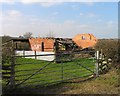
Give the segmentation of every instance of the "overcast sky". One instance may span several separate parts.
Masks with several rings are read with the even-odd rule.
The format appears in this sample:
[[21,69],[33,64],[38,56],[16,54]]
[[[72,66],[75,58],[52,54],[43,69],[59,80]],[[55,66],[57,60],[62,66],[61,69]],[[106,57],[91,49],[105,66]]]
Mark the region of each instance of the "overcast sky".
[[43,37],[50,33],[51,31],[55,36],[56,37],[62,37],[69,38],[73,37],[78,34],[86,33],[90,33],[94,34],[97,38],[117,38],[118,36],[118,3],[116,2],[91,2],[80,2],[61,2],[63,1],[57,2],[40,2],[40,0],[16,0],[20,2],[15,2],[15,0],[1,0],[0,3],[0,7],[2,4],[1,10],[0,17],[0,23],[2,20],[2,30],[0,30],[2,32],[0,35],[20,36],[21,35],[25,34],[27,32],[32,32],[34,37],[39,37],[37,36]]

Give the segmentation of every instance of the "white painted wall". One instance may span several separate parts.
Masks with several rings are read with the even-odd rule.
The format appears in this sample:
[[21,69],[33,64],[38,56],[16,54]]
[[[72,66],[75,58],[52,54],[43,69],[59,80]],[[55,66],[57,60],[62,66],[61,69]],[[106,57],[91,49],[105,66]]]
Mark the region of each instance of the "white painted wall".
[[[53,61],[55,58],[55,56],[54,55],[50,55],[48,56],[37,56],[36,59],[41,60],[49,61]],[[35,55],[35,52],[33,51],[16,51],[16,55],[19,56],[33,55]],[[53,52],[40,52],[36,51],[36,55],[43,55],[52,54],[56,54]],[[32,57],[24,57],[26,58],[30,58],[35,59],[35,56],[30,56]]]

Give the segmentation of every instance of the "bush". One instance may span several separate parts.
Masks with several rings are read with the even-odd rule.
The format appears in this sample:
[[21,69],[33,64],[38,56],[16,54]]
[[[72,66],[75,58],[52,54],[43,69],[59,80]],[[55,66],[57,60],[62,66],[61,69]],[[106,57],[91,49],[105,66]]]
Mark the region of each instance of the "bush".
[[117,39],[99,39],[95,47],[95,51],[96,50],[100,51],[102,49],[103,54],[105,54],[107,58],[111,58],[114,63],[120,62],[119,58],[120,54],[119,50],[117,49],[120,49],[120,45],[119,47],[120,41],[119,43]]

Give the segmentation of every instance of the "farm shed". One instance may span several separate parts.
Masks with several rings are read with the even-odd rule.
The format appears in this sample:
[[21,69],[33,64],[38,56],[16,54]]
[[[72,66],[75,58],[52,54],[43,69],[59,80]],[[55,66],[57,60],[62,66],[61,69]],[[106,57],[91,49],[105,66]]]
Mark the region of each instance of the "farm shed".
[[15,50],[30,50],[30,46],[29,48],[30,44],[29,46],[29,40],[24,38],[19,38],[11,37],[13,38],[2,44],[3,49],[4,48],[8,48],[11,47]]
[[72,40],[80,47],[83,49],[86,48],[90,48],[88,47],[94,48],[94,47],[97,42],[97,38],[92,34],[77,34]]
[[29,40],[31,48],[33,51],[48,52],[52,52],[67,51],[71,51],[72,49],[72,45],[75,43],[71,40],[73,39],[65,38],[30,38]]

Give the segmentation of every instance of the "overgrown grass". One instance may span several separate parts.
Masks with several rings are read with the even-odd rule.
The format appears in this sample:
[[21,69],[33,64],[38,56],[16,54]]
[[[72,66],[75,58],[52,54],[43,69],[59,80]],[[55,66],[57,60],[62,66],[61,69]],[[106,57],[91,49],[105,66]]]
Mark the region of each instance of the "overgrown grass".
[[113,69],[110,69],[108,73],[100,75],[98,78],[90,80],[86,82],[80,83],[75,83],[67,84],[63,85],[66,86],[70,89],[68,90],[59,92],[61,93],[59,94],[119,94],[120,85],[119,80],[119,76],[116,69],[115,68],[111,68]]

